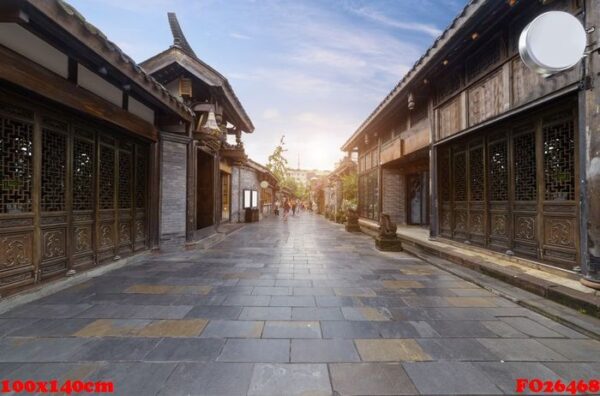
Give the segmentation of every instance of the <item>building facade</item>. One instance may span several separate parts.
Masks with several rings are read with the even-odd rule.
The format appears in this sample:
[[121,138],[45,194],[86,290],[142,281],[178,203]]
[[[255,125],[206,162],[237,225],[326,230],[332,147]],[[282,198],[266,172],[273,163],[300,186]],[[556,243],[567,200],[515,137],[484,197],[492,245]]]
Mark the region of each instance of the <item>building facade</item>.
[[59,0],[25,0],[0,3],[0,173],[0,297],[31,285],[90,268],[158,246],[161,226],[168,229],[185,217],[174,201],[168,210],[177,218],[161,219],[160,185],[175,182],[161,178],[161,166],[181,167],[170,147],[163,145],[163,138],[176,129],[188,134],[193,121],[193,112],[120,50],[70,6]]
[[[173,227],[162,227],[161,238],[165,245],[179,246],[184,242],[191,246],[201,239],[213,234],[217,225],[224,222],[239,221],[238,197],[243,193],[237,190],[241,182],[248,179],[241,170],[248,159],[241,138],[243,133],[251,133],[255,128],[226,78],[199,58],[188,43],[175,14],[169,13],[168,19],[173,37],[173,44],[166,50],[143,62],[141,66],[168,89],[170,93],[194,110],[194,124],[190,135],[177,130],[165,136],[163,140],[164,152],[171,151],[173,163],[163,162],[162,173],[172,181],[163,185],[162,213],[165,218],[177,216],[176,220],[170,223]],[[186,183],[169,176],[177,174],[180,179],[185,173]],[[181,218],[181,205],[186,207],[185,218]],[[235,136],[235,144],[228,143],[228,136]],[[177,207],[176,215],[169,211],[171,207]]]
[[[342,149],[359,154],[359,213],[365,223],[378,220],[384,212],[400,225],[417,225],[428,228],[432,237],[444,238],[538,261],[571,271],[581,268],[585,278],[597,279],[600,259],[600,174],[597,166],[599,141],[598,106],[598,31],[589,28],[600,24],[600,7],[592,0],[550,1],[471,1],[468,5],[344,145]],[[567,11],[580,19],[588,31],[589,54],[575,68],[544,78],[527,68],[518,54],[518,39],[523,28],[538,15],[549,10]]]

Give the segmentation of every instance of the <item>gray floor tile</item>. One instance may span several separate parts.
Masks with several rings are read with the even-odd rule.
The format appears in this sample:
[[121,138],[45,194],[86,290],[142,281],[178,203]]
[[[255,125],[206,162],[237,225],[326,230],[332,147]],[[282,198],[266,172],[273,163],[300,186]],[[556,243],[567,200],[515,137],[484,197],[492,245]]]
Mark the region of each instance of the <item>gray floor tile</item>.
[[565,361],[569,359],[547,347],[535,340],[531,339],[479,339],[479,342],[501,359],[507,361]]
[[428,395],[447,395],[451,394],[462,395],[476,394],[476,395],[499,394],[503,394],[501,390],[489,380],[485,374],[478,368],[472,364],[467,362],[418,362],[414,363],[403,363],[405,370],[420,393]]
[[321,338],[321,329],[318,321],[266,321],[263,331],[263,338]]
[[192,395],[209,396],[246,396],[252,376],[254,365],[247,363],[181,363],[174,370],[162,388],[160,394],[166,396]]
[[254,370],[248,393],[248,396],[279,396],[283,395],[290,396],[326,396],[331,395],[331,388],[327,366],[324,364],[256,364]]
[[373,363],[345,363],[343,364],[330,364],[331,378],[334,391],[344,395],[414,395],[417,391],[401,364]]
[[330,307],[326,308],[318,307],[292,307],[292,319],[295,320],[344,320],[344,317],[339,307]]
[[298,362],[322,363],[333,362],[356,362],[361,360],[351,340],[341,340],[337,339],[327,340],[307,340],[293,339],[291,346],[291,362]]
[[204,330],[201,335],[202,338],[258,338],[261,336],[263,325],[263,321],[237,321],[216,320],[208,322],[209,323]]
[[239,320],[287,320],[291,319],[292,313],[291,307],[244,307],[239,317]]
[[218,339],[214,338],[210,339],[194,338],[164,338],[144,358],[145,361],[162,361],[185,362],[208,361],[214,361],[219,355],[225,342],[225,339]]
[[290,341],[287,339],[228,339],[225,344],[221,354],[216,360],[222,362],[238,362],[261,363],[270,363],[289,362],[290,348]]

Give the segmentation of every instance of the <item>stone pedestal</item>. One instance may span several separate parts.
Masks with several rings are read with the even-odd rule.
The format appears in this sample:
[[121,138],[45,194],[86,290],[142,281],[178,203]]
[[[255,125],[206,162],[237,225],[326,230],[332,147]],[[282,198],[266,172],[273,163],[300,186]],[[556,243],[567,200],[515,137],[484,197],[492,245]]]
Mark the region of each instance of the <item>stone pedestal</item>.
[[345,225],[345,230],[349,232],[360,232],[361,230],[359,225],[358,224],[358,223],[353,224],[353,223],[346,222]]
[[377,249],[381,251],[399,252],[403,250],[401,242],[398,238],[383,238],[378,235],[375,239],[375,244]]
[[346,214],[346,218],[345,227],[346,231],[351,232],[361,232],[358,220],[358,216],[357,212],[351,209],[349,209]]

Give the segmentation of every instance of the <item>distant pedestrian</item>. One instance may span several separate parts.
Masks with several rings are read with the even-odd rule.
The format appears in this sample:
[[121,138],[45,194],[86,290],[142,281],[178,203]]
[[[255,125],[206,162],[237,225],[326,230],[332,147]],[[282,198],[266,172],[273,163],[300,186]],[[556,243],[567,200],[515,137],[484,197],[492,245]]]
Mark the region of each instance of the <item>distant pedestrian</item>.
[[292,215],[295,216],[297,208],[297,202],[298,201],[294,200],[292,202]]
[[278,199],[275,203],[275,207],[274,212],[276,216],[279,216],[279,213],[280,203]]
[[286,223],[287,221],[291,207],[290,203],[288,199],[285,199],[283,205],[283,219]]

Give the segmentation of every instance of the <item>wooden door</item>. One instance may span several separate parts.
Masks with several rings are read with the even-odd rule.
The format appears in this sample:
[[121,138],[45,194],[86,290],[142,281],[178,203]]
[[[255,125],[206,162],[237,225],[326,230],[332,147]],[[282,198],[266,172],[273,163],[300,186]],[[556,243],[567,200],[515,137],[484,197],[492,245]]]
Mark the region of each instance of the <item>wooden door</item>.
[[485,147],[483,138],[479,138],[469,142],[469,168],[468,166],[469,179],[469,241],[474,244],[483,246],[486,242],[486,224],[485,179],[486,170],[485,151]]
[[505,252],[510,248],[510,216],[508,180],[509,173],[508,168],[508,141],[506,132],[502,131],[493,134],[489,136],[487,144],[488,182],[489,218],[488,235],[488,239],[487,243],[490,248],[498,251]]
[[134,163],[133,159],[134,151],[134,144],[120,140],[118,154],[118,179],[117,183],[118,187],[118,234],[117,238],[118,242],[118,246],[117,253],[119,256],[133,252],[133,223],[134,217],[133,186],[134,176],[133,169]]
[[453,222],[452,237],[461,241],[465,241],[468,237],[468,196],[467,191],[468,187],[467,180],[467,153],[464,146],[457,146],[452,149],[453,155],[452,165],[453,179]]
[[113,259],[116,255],[117,226],[116,193],[115,177],[118,173],[117,156],[115,148],[115,139],[101,134],[98,137],[97,155],[98,159],[98,177],[97,179],[98,203],[96,245],[98,249],[97,256],[99,261],[103,261],[109,259]]

